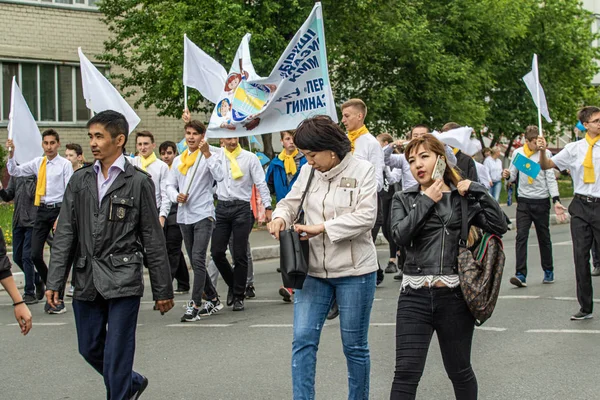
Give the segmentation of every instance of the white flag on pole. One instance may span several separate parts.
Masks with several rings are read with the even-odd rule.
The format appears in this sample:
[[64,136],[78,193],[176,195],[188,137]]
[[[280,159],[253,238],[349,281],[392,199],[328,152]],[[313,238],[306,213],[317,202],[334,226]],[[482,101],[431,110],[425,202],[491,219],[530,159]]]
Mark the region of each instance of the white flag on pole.
[[481,146],[477,140],[473,141],[471,138],[473,128],[467,126],[454,129],[442,133],[435,131],[431,133],[443,143],[454,148],[457,148],[467,155],[472,156],[481,150]]
[[552,119],[550,118],[549,111],[544,91],[540,83],[539,78],[539,73],[537,59],[537,54],[534,53],[532,63],[532,70],[528,73],[522,78],[532,96],[534,102],[539,111],[544,118],[550,123],[552,123]]
[[203,51],[195,44],[184,35],[184,53],[183,82],[184,86],[192,87],[198,90],[202,96],[213,103],[217,103],[225,85],[227,74],[225,68],[210,56]]
[[118,91],[108,80],[86,57],[80,48],[78,48],[82,80],[83,94],[86,101],[86,107],[95,113],[98,113],[107,110],[111,110],[119,112],[124,115],[129,125],[129,134],[134,130],[141,120],[131,106],[126,102]]
[[8,138],[13,140],[15,144],[14,158],[18,164],[22,164],[42,155],[43,153],[41,133],[31,112],[13,75],[8,130]]

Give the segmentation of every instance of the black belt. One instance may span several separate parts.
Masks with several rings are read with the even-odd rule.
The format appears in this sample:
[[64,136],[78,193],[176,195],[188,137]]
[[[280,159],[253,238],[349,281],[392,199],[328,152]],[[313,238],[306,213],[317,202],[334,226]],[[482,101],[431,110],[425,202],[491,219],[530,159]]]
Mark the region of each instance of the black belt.
[[578,194],[575,194],[575,197],[578,198],[583,201],[589,203],[600,203],[600,197],[586,196]]
[[240,200],[234,200],[228,201],[222,200],[218,200],[218,205],[230,206],[241,205],[249,205],[250,203],[251,202]]
[[47,208],[49,209],[60,208],[62,204],[61,202],[57,203],[53,203],[51,204],[45,203],[41,203],[39,207]]

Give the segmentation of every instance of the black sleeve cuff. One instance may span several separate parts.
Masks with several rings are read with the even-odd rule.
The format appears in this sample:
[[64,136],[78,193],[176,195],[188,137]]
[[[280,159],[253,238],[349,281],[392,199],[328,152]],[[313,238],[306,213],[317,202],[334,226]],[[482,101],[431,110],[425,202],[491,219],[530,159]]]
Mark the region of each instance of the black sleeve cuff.
[[556,197],[552,197],[553,204],[558,203],[556,202],[560,202],[560,200],[559,196],[554,196]]

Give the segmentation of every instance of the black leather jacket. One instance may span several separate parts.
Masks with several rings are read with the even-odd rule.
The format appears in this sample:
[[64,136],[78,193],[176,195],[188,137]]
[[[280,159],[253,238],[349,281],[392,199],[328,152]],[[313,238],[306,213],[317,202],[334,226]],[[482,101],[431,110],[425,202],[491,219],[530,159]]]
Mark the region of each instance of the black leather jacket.
[[106,193],[100,205],[98,200],[97,175],[92,166],[80,168],[72,176],[65,191],[51,253],[47,286],[48,290],[58,290],[62,284],[72,248],[76,247],[72,281],[75,299],[92,301],[98,292],[106,299],[143,295],[143,275],[144,257],[148,268],[154,301],[173,298],[172,283],[165,242],[156,206],[154,185],[149,175],[126,162],[124,171],[119,174]]
[[[392,228],[393,238],[397,245],[405,247],[406,255],[404,273],[408,275],[449,275],[457,273],[457,262],[461,225],[461,197],[456,187],[452,186],[450,197],[451,213],[445,224],[435,209],[436,203],[427,196],[420,193],[420,186],[416,185],[406,190],[395,194],[392,203]],[[483,185],[472,181],[467,196],[469,203],[469,226],[475,225],[490,233],[501,235],[507,231],[507,227],[505,217],[498,204],[489,194]]]

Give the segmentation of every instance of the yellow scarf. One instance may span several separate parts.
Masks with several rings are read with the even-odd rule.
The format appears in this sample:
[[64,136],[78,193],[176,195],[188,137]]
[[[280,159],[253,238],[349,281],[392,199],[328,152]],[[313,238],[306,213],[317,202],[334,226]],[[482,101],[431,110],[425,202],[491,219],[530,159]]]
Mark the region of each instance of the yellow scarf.
[[195,162],[199,154],[199,149],[190,154],[190,151],[185,151],[181,154],[180,159],[181,163],[179,164],[178,169],[182,175],[186,176],[189,169]]
[[589,183],[595,183],[596,181],[595,172],[593,162],[593,147],[600,139],[600,135],[596,136],[595,139],[590,138],[589,133],[584,137],[589,146],[583,163],[584,171],[584,183],[588,184]]
[[296,165],[295,158],[299,152],[298,149],[294,149],[296,150],[290,155],[286,155],[286,150],[284,150],[279,154],[278,158],[282,161],[284,162],[284,167],[287,175],[295,175],[297,171],[297,167]]
[[46,195],[46,176],[47,158],[48,157],[44,156],[40,165],[38,172],[36,188],[34,204],[35,206],[39,206],[41,202],[41,197]]
[[[525,143],[523,147],[524,153],[525,154],[527,158],[531,158],[532,155],[536,153],[536,151],[534,151],[529,148],[527,143]],[[533,179],[532,177],[528,177],[528,184],[532,184],[534,180]]]
[[460,150],[459,148],[452,148],[453,153],[456,155]]
[[141,156],[141,167],[145,172],[147,169],[147,167],[157,160],[157,158],[154,152],[152,152],[151,155],[146,158],[146,157]]
[[241,155],[242,149],[239,143],[237,147],[233,152],[229,152],[225,147],[224,152],[228,160],[229,158],[232,177],[235,180],[240,178],[244,175],[239,166],[236,160],[237,156]]
[[369,132],[365,125],[363,125],[363,126],[356,130],[348,132],[348,137],[351,143],[351,151],[354,152],[355,148],[355,142],[358,138],[359,137]]

